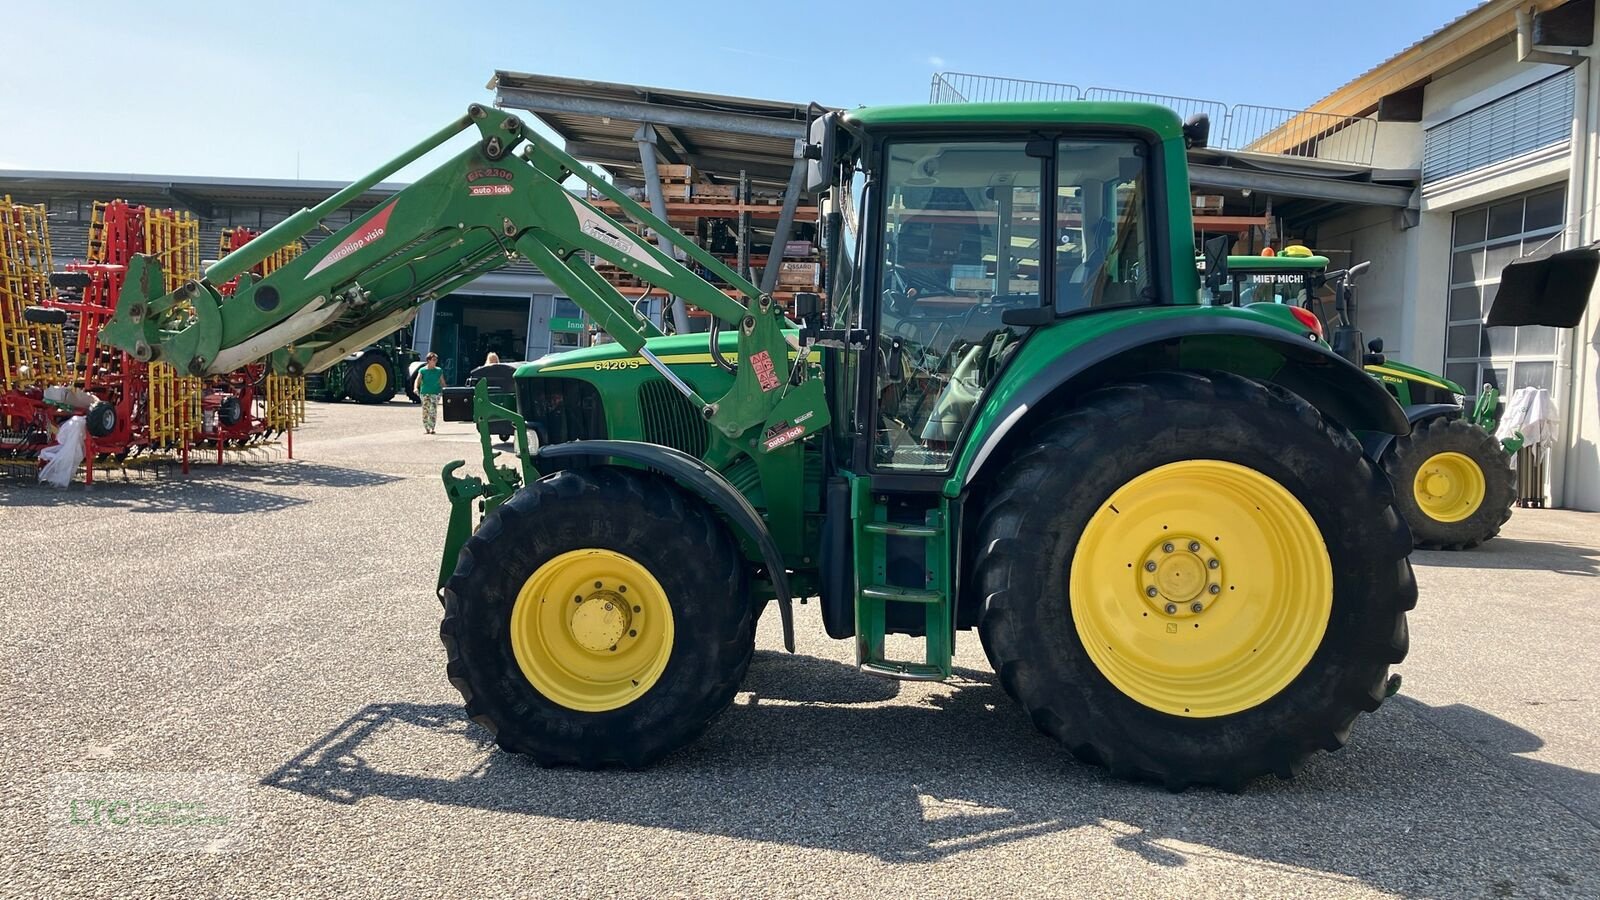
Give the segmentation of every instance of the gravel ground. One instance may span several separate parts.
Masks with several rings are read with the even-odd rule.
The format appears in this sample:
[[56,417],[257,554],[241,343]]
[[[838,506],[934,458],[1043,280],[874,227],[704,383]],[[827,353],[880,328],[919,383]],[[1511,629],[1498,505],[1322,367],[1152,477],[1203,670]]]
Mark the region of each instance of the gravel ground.
[[[1315,758],[1295,781],[1260,780],[1239,796],[1198,789],[1181,795],[1109,780],[1037,734],[994,684],[974,635],[960,635],[957,679],[945,685],[898,684],[862,676],[849,665],[850,644],[827,640],[812,608],[798,607],[800,656],[782,653],[775,615],[763,620],[755,663],[737,702],[699,742],[646,773],[549,771],[494,751],[444,679],[432,586],[446,518],[438,468],[476,449],[463,425],[425,438],[414,406],[315,406],[291,461],[268,449],[246,463],[104,474],[96,485],[61,491],[0,477],[0,524],[9,543],[0,565],[7,596],[0,613],[0,896],[274,895],[873,896],[1600,896],[1600,619],[1587,613],[1600,603],[1600,515],[1520,510],[1502,536],[1475,552],[1415,554],[1422,593],[1401,695],[1361,721],[1347,750]],[[216,785],[228,821],[202,847],[176,826],[145,825],[169,853],[129,849],[129,829],[100,828],[82,848],[58,817],[84,773],[178,773],[177,800],[189,782]]]

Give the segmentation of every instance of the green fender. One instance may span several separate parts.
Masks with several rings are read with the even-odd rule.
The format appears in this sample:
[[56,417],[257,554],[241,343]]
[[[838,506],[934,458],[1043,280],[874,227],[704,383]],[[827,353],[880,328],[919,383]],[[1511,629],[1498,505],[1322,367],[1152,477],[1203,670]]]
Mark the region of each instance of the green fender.
[[[994,409],[985,411],[969,436],[945,492],[953,497],[968,486],[991,460],[1002,458],[1008,438],[1026,431],[1018,428],[1037,411],[1055,406],[1054,398],[1076,396],[1101,383],[1138,371],[1114,365],[1118,357],[1150,352],[1157,368],[1222,370],[1275,383],[1301,396],[1328,417],[1355,433],[1374,432],[1393,436],[1410,431],[1404,412],[1384,388],[1359,367],[1337,355],[1323,343],[1255,316],[1234,311],[1191,308],[1188,315],[1151,316],[1095,336],[1021,378],[998,392]],[[1142,369],[1149,370],[1153,364],[1141,359]]]

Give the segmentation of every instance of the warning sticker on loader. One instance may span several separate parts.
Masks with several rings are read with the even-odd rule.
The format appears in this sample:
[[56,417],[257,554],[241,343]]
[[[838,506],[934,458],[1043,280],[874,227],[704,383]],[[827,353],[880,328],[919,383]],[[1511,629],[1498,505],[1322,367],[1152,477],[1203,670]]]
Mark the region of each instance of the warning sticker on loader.
[[751,356],[751,365],[762,391],[767,392],[774,390],[780,386],[781,380],[777,375],[769,352],[761,351]]
[[784,422],[769,429],[764,435],[763,446],[766,451],[772,451],[795,441],[805,434],[805,427]]

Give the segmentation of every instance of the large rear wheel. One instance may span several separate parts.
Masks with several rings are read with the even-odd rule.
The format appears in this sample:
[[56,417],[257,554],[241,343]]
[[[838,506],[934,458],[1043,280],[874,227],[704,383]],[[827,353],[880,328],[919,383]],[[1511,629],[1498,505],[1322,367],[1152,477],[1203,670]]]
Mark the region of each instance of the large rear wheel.
[[370,404],[386,403],[396,394],[398,386],[391,362],[386,354],[380,350],[374,349],[366,352],[356,359],[345,363],[344,377],[346,393],[355,402]]
[[1407,653],[1406,611],[1416,603],[1408,532],[1393,508],[1386,482],[1365,459],[1356,440],[1289,392],[1226,374],[1157,373],[1132,383],[1096,390],[1071,411],[1037,427],[993,484],[979,528],[976,582],[986,604],[979,631],[1002,684],[1041,728],[1086,761],[1106,766],[1121,777],[1155,780],[1175,789],[1210,783],[1233,789],[1266,772],[1289,776],[1309,753],[1342,746],[1357,715],[1381,703],[1389,666]]
[[463,695],[469,717],[494,733],[501,748],[530,755],[542,765],[644,767],[692,740],[731,702],[752,658],[755,627],[743,560],[730,533],[703,502],[660,477],[616,468],[566,470],[528,485],[489,515],[464,547],[444,592],[445,614],[439,633],[447,651],[449,679]]
[[1510,458],[1494,435],[1473,423],[1460,419],[1435,418],[1418,424],[1410,434],[1397,438],[1383,456],[1382,465],[1394,486],[1398,506],[1420,548],[1450,550],[1470,549],[1497,535],[1502,525],[1509,519],[1516,496],[1516,481]]

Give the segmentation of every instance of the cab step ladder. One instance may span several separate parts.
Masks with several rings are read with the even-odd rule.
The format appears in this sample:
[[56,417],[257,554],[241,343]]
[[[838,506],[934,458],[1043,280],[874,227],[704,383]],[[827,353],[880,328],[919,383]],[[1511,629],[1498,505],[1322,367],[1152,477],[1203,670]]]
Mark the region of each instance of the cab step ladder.
[[[864,478],[853,483],[857,598],[855,603],[857,664],[863,671],[897,680],[940,681],[950,676],[953,647],[953,609],[950,571],[949,512],[947,501],[941,497],[937,507],[928,510],[922,523],[889,522],[885,504],[874,498]],[[889,602],[922,605],[925,616],[925,652],[923,662],[893,660],[886,658],[885,641]],[[926,548],[923,583],[914,587],[887,583],[888,538],[921,540]]]

